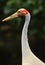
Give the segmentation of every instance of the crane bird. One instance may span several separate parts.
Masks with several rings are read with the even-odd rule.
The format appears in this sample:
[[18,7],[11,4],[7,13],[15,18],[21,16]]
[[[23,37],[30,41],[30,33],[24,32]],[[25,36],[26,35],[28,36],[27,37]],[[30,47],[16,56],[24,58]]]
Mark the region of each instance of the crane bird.
[[25,22],[22,32],[21,42],[22,44],[21,43],[22,49],[22,65],[45,65],[45,63],[39,59],[39,58],[35,56],[33,52],[32,52],[30,47],[29,47],[27,35],[28,29],[29,24],[31,17],[30,13],[24,8],[19,9],[16,13],[15,13],[8,17],[2,20],[4,22],[17,17],[20,16],[25,16]]

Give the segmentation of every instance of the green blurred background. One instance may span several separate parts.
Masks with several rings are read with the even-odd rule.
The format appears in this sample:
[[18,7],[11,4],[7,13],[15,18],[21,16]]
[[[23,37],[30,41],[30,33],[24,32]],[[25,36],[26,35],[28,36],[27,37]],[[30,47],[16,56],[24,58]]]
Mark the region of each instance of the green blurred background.
[[19,9],[22,8],[26,8],[31,14],[31,21],[29,25],[28,34],[28,38],[29,44],[31,48],[31,49],[36,56],[40,58],[44,63],[45,61],[45,0],[0,0],[0,65],[21,65],[22,60],[21,49],[21,34],[24,22],[23,22],[25,18],[20,18],[20,17],[9,21],[4,23],[5,22],[1,22],[2,20],[3,19],[8,16],[15,12]]

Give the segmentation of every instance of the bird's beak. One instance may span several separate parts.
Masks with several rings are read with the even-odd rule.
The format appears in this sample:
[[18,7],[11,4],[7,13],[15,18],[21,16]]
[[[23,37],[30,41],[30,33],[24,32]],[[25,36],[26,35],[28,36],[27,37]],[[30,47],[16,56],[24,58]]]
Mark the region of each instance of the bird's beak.
[[18,17],[18,13],[17,12],[8,17],[2,20],[2,22],[4,22],[14,18]]

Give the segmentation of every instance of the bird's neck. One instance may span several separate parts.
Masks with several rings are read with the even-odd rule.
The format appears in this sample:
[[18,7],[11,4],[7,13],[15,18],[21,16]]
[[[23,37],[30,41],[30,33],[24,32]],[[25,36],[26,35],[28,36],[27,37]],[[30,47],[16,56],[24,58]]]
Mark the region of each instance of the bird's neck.
[[30,14],[27,14],[25,18],[25,22],[22,32],[22,40],[21,38],[22,46],[22,58],[26,56],[27,52],[31,49],[29,47],[27,35],[29,23],[30,21]]
[[22,32],[22,44],[26,43],[25,44],[24,47],[28,41],[27,36],[28,28],[30,20],[30,14],[27,14],[25,18],[25,21],[24,26]]

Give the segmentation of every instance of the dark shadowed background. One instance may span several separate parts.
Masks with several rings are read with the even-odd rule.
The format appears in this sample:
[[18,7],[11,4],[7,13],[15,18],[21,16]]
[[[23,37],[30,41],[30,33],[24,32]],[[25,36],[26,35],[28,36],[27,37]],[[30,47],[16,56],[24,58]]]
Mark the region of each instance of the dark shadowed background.
[[45,61],[45,0],[0,0],[0,65],[21,65],[22,60],[21,49],[21,34],[24,22],[24,18],[20,18],[20,17],[9,21],[7,22],[1,22],[2,20],[3,19],[8,16],[15,12],[19,9],[22,8],[26,8],[31,14],[31,21],[29,25],[28,34],[28,38],[29,44],[31,48],[31,49],[36,56],[40,58],[44,63]]

